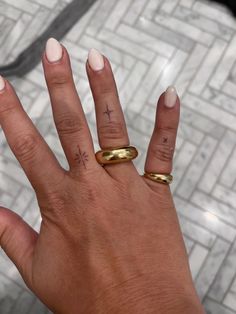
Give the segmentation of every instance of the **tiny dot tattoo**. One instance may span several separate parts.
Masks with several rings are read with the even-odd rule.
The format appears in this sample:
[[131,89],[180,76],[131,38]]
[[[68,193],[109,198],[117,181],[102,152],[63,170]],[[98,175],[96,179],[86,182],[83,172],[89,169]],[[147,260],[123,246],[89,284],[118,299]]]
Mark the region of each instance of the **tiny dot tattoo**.
[[78,148],[78,153],[76,153],[76,157],[75,160],[78,161],[78,164],[82,164],[85,169],[87,169],[86,164],[87,161],[88,163],[88,157],[89,157],[87,153],[85,152],[81,152],[81,150],[79,146],[77,146]]
[[107,115],[107,116],[109,120],[110,123],[111,119],[111,114],[113,111],[114,110],[110,110],[107,104],[106,109],[106,111],[102,113],[106,115]]

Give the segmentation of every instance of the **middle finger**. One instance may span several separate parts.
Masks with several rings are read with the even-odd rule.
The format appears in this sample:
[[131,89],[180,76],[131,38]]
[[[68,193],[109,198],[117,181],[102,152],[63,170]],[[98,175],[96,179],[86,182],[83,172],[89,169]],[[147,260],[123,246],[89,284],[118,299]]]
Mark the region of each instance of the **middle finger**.
[[86,171],[96,169],[98,165],[95,158],[92,140],[88,125],[82,107],[73,79],[72,71],[70,63],[70,59],[66,49],[58,42],[52,38],[48,40],[46,47],[46,51],[43,57],[43,65],[47,84],[50,96],[55,124],[60,138],[61,143],[69,164],[71,173],[82,175],[88,172]]

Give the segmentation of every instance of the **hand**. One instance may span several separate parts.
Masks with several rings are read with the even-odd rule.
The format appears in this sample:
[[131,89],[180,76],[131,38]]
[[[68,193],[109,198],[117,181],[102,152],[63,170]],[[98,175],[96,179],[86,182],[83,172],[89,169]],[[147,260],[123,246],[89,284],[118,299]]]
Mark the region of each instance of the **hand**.
[[[18,216],[8,209],[0,208],[0,242],[2,247],[17,267],[28,287],[55,313],[83,314],[99,313],[203,313],[192,282],[186,253],[178,221],[169,186],[154,182],[139,175],[132,162],[113,165],[101,166],[96,160],[91,136],[73,80],[68,52],[54,40],[49,40],[43,58],[43,66],[52,106],[54,119],[60,140],[70,167],[69,172],[62,168],[50,149],[25,112],[10,83],[5,79],[5,87],[0,93],[0,122],[10,147],[24,170],[36,194],[42,217],[41,229],[39,235]],[[129,139],[110,64],[108,60],[92,50],[86,66],[89,80],[95,103],[98,135],[101,148],[125,146],[129,145]],[[172,162],[179,119],[180,104],[174,93],[170,91],[159,98],[155,127],[147,155],[145,170],[149,172],[170,173],[172,169]]]

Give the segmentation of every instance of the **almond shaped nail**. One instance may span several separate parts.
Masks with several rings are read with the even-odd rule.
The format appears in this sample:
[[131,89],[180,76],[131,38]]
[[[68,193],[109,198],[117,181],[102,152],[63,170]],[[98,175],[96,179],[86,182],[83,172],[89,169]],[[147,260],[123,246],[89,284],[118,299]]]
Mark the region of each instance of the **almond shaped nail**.
[[46,44],[46,54],[48,61],[52,63],[57,62],[62,58],[62,52],[63,52],[61,44],[54,38],[49,38]]
[[5,88],[5,82],[4,78],[0,75],[0,91],[3,91]]
[[93,48],[92,48],[89,53],[88,57],[88,61],[91,68],[95,71],[99,71],[103,70],[105,64],[104,63],[104,58],[101,53],[97,50]]
[[177,99],[178,95],[177,97],[177,92],[175,87],[173,86],[169,86],[166,91],[165,94],[165,106],[169,108],[173,108],[175,106]]

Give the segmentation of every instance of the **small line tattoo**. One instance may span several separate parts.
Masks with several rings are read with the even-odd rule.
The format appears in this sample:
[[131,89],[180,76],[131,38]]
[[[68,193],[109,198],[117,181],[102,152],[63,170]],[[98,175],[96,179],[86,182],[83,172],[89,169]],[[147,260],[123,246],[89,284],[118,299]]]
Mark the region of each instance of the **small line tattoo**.
[[78,153],[76,153],[76,157],[75,160],[78,161],[79,164],[82,164],[85,169],[87,169],[86,164],[87,161],[88,163],[88,157],[89,157],[87,153],[85,152],[81,152],[81,150],[79,146],[77,146],[78,148]]
[[107,115],[107,116],[110,122],[111,120],[111,113],[115,111],[109,109],[108,105],[107,105],[105,113],[104,111],[103,114]]

